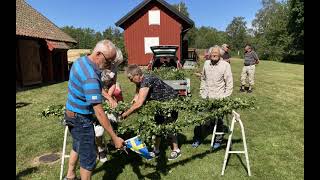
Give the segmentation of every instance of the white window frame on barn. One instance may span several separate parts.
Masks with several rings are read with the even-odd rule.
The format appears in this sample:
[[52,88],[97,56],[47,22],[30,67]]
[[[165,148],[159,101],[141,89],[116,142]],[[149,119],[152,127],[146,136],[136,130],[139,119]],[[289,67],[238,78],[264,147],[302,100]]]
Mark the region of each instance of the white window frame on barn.
[[150,53],[152,54],[151,48],[149,47],[154,46],[159,46],[159,37],[144,37],[144,42],[145,54],[150,54]]
[[160,25],[160,10],[149,10],[148,13],[149,21],[149,25]]

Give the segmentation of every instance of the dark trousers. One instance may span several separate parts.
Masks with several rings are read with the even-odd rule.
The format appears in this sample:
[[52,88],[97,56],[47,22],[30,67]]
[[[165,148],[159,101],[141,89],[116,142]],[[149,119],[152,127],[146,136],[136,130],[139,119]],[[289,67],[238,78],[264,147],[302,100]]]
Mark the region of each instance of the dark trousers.
[[[197,126],[195,126],[194,131],[194,135],[193,139],[194,141],[198,141],[202,142],[210,133],[211,135],[215,124],[215,121],[219,121],[217,123],[217,128],[216,132],[223,132],[224,127],[223,124],[223,118],[221,118],[214,120],[210,120],[206,121],[203,125]],[[221,143],[223,139],[223,135],[216,135],[215,138],[215,142],[220,143]]]

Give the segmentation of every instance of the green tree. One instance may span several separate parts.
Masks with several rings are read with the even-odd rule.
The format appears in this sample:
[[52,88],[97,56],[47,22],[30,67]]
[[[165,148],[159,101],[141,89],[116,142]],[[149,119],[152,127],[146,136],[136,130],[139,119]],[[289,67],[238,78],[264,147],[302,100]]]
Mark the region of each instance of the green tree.
[[288,55],[288,46],[291,41],[291,38],[288,32],[287,27],[288,19],[289,15],[289,11],[287,2],[278,2],[274,0],[263,0],[262,2],[263,6],[258,12],[253,22],[253,26],[255,30],[254,35],[255,33],[255,40],[258,54],[261,54],[260,58],[265,59],[280,61],[282,61],[285,56]]
[[103,39],[103,36],[101,32],[96,32],[95,35],[95,42],[97,42]]
[[87,28],[76,28],[72,26],[65,26],[60,29],[62,30],[68,34],[78,42],[75,46],[71,47],[73,48],[82,49],[90,49],[94,46],[96,41],[95,36],[95,32],[93,29]]
[[288,32],[293,40],[290,43],[288,48],[290,53],[293,57],[296,57],[300,59],[298,60],[303,60],[304,52],[304,0],[290,0],[289,3],[289,18],[287,28],[288,28]]
[[123,32],[122,32],[117,28],[113,28],[110,26],[103,31],[102,35],[104,39],[108,39],[112,41],[116,46],[120,48],[122,52],[125,59],[127,58],[127,53],[125,49],[124,41]]
[[113,31],[112,27],[109,27],[103,31],[102,34],[104,39],[107,39],[112,40],[112,35],[113,37],[112,33],[113,35]]
[[195,38],[195,42],[194,47],[200,49],[206,49],[214,45],[220,45],[227,42],[227,36],[225,32],[221,31],[219,31],[216,29],[215,28],[202,26],[203,27],[197,28],[195,34],[196,34]]
[[189,17],[189,14],[188,9],[185,3],[181,1],[181,2],[177,4],[173,4],[172,6],[174,7],[180,12],[188,17]]
[[247,31],[246,22],[244,17],[234,17],[231,23],[227,26],[226,30],[227,36],[227,40],[230,44],[234,51],[241,50],[242,50],[244,46],[247,42]]
[[[188,46],[191,47],[195,47],[195,42],[196,32],[197,30],[194,24],[194,28],[193,26],[190,30],[189,29],[185,36],[185,39],[189,40],[188,41]],[[190,15],[188,11],[188,9],[185,3],[181,1],[181,2],[171,5],[174,7],[180,12],[186,16],[189,17]]]
[[60,29],[69,35],[73,38],[78,42],[77,44],[73,44],[72,43],[71,48],[77,48],[75,49],[79,48],[79,43],[77,39],[77,35],[76,28],[72,26],[65,26],[61,28]]

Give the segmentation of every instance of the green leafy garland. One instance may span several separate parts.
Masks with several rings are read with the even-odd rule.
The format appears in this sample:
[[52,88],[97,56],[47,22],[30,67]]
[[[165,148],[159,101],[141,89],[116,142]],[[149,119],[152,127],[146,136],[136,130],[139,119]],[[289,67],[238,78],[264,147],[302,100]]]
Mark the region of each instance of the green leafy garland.
[[[152,135],[167,136],[170,134],[181,132],[184,127],[198,125],[205,123],[207,121],[211,121],[224,116],[231,113],[233,111],[231,110],[254,108],[254,99],[252,98],[247,99],[233,98],[215,99],[217,100],[207,99],[192,99],[188,97],[186,98],[180,98],[167,101],[163,102],[155,101],[151,101],[147,102],[144,106],[137,111],[138,115],[121,122],[119,127],[117,131],[120,135],[129,132],[133,132],[137,135],[140,135],[141,139],[148,145],[152,144]],[[177,120],[173,122],[165,124],[156,124],[155,120],[154,118],[155,114],[160,114],[166,117],[170,117],[172,112],[173,111],[178,111],[179,115]],[[130,124],[125,123],[127,122],[131,122]]]
[[[203,124],[204,122],[213,120],[222,117],[227,114],[231,114],[232,110],[254,108],[254,98],[245,99],[235,98],[213,99],[191,99],[190,97],[178,98],[162,102],[158,101],[148,101],[137,111],[135,117],[134,115],[130,116],[125,120],[120,121],[116,130],[118,134],[126,134],[130,133],[133,135],[139,135],[142,140],[148,145],[152,145],[152,135],[167,136],[170,134],[181,132],[184,127]],[[129,103],[119,102],[117,107],[114,109],[110,108],[107,103],[103,104],[104,111],[108,114],[113,114],[118,117],[127,109],[131,106]],[[40,113],[45,117],[52,115],[62,117],[65,107],[62,105],[51,105]],[[176,121],[164,124],[157,124],[154,118],[156,113],[166,117],[170,117],[173,111],[178,111],[179,115]]]
[[40,116],[47,117],[54,116],[63,117],[65,110],[65,106],[60,104],[57,105],[53,104],[54,105],[50,105],[46,108],[40,113],[39,114]]
[[154,75],[160,78],[160,79],[167,80],[183,80],[185,79],[185,75],[183,70],[174,68],[172,67],[160,67],[159,69],[155,69],[152,71],[144,71],[145,74],[149,74]]

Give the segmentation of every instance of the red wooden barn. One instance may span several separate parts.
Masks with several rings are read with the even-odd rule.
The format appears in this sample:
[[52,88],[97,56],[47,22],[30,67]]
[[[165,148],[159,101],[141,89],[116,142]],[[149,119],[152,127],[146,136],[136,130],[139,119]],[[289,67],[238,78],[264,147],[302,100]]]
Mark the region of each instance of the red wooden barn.
[[16,0],[16,87],[52,82],[58,82],[68,80],[69,74],[68,70],[67,53],[70,44],[71,45],[77,42],[74,39],[60,29],[48,19],[33,8],[23,0]]
[[152,52],[149,46],[162,45],[174,45],[178,46],[177,55],[178,59],[183,59],[187,53],[188,50],[187,41],[183,39],[187,31],[193,26],[194,22],[186,16],[181,13],[174,7],[163,0],[144,0],[116,23],[116,25],[124,29],[124,37],[125,45],[128,57],[128,64],[147,65],[152,57]]

